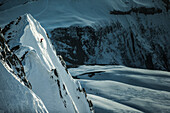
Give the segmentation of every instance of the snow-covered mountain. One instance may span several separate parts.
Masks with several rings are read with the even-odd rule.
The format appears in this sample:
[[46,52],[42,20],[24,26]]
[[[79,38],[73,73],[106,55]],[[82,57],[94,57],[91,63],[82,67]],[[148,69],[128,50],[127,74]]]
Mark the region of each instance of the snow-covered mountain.
[[[169,8],[167,2],[158,0],[152,1],[153,0],[141,1],[137,0],[131,1],[124,0],[118,7],[120,8],[113,7],[113,10],[108,10],[108,14],[112,15],[112,17],[108,18],[108,21],[102,21],[100,25],[100,23],[96,23],[91,26],[85,26],[83,27],[79,25],[69,27],[57,28],[51,31],[51,38],[53,43],[57,49],[57,53],[62,55],[68,64],[116,64],[129,66],[134,67],[163,70],[170,70],[170,43],[169,22],[170,18],[169,13]],[[111,2],[117,2],[116,0]]]
[[[124,65],[134,67],[163,70],[170,71],[170,41],[169,22],[170,18],[169,14],[170,4],[170,0],[11,0],[0,0],[0,26],[5,39],[1,40],[1,49],[0,59],[1,57],[0,72],[2,68],[0,86],[0,94],[5,96],[0,96],[0,102],[4,106],[0,107],[0,111],[11,112],[15,111],[24,112],[25,109],[31,112],[74,112],[85,113],[92,112],[92,103],[87,96],[94,101],[94,107],[97,112],[169,112],[169,73],[158,71],[136,70],[132,68],[128,68],[123,66],[86,66],[70,69],[74,77],[81,79],[79,80],[73,80],[66,66],[66,65],[83,64],[111,64]],[[10,104],[4,102],[10,101],[13,95],[17,95]],[[81,86],[79,82],[80,81],[87,90],[88,94]],[[23,106],[22,101],[28,105],[28,109]],[[11,94],[8,88],[15,89]],[[19,104],[13,104],[17,100]],[[52,43],[56,47],[52,48]],[[4,46],[3,42],[8,43]],[[51,43],[49,39],[53,42]]]
[[[48,33],[52,41],[55,46],[57,53],[62,55],[68,64],[117,64],[135,67],[154,69],[166,70],[170,70],[169,64],[170,54],[169,47],[170,49],[169,30],[169,16],[170,0],[121,0],[123,1],[117,0],[60,0],[27,0],[19,1],[15,0],[15,2],[7,2],[1,2],[0,16],[4,17],[0,19],[0,25],[2,26],[6,23],[14,18],[26,13],[30,13],[44,26]],[[6,5],[8,3],[10,4],[10,6]]]
[[42,27],[39,22],[34,19],[30,14],[26,14],[19,17],[14,21],[11,22],[2,29],[2,32],[8,45],[10,50],[15,54],[22,65],[25,71],[24,72],[32,86],[32,91],[41,98],[41,99],[49,112],[61,112],[65,113],[68,112],[87,113],[92,111],[91,101],[86,98],[85,90],[81,88],[80,83],[73,80],[61,56],[57,56],[57,55],[53,49],[46,32]]

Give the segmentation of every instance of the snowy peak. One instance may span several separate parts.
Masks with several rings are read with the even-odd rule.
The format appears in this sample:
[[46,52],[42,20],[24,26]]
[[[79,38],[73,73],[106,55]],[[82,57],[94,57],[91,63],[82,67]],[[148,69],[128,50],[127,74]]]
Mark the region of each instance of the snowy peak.
[[53,49],[53,48],[46,32],[42,27],[39,22],[34,19],[30,14],[26,14],[24,15],[19,17],[16,21],[12,21],[11,23],[4,27],[4,29],[2,30],[6,40],[12,51],[17,55],[24,67],[26,75],[28,79],[31,83],[32,85],[32,89],[42,100],[47,108],[49,112],[87,112],[85,113],[91,112],[92,108],[92,106],[91,101],[87,99],[85,92],[86,91],[81,88],[80,83],[73,80],[69,72],[68,71],[64,61],[60,55],[59,58]]
[[[54,66],[53,65],[48,53],[49,45],[47,48],[47,44],[50,45],[48,40],[47,39],[47,35],[44,29],[40,26],[39,22],[38,22],[29,14],[25,14],[25,15],[18,17],[16,21],[14,21],[10,22],[7,26],[6,25],[2,31],[5,36],[6,39],[8,44],[10,45],[10,49],[14,51],[16,51],[16,49],[19,49],[19,46],[27,46],[28,48],[29,49],[33,51],[34,50],[36,50],[37,54],[39,54],[40,59],[41,58],[44,65],[47,66],[48,69],[53,69]],[[41,42],[42,40],[42,44]]]

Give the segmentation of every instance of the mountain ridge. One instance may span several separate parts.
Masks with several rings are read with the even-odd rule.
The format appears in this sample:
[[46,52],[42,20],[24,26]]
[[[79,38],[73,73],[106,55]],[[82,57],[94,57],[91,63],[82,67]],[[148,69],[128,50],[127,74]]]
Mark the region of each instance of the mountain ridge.
[[[81,86],[79,82],[75,82],[72,78],[66,67],[63,64],[64,61],[60,58],[59,60],[59,58],[53,49],[51,43],[48,38],[45,29],[41,26],[39,22],[34,19],[30,14],[26,14],[24,15],[19,17],[14,21],[13,21],[2,29],[5,38],[9,47],[16,55],[22,62],[23,66],[25,70],[25,73],[28,79],[32,85],[32,91],[40,97],[47,108],[49,112],[92,112],[92,106],[89,106],[91,101],[87,99],[84,92],[81,91],[82,90]],[[79,90],[76,89],[80,89],[80,92]]]

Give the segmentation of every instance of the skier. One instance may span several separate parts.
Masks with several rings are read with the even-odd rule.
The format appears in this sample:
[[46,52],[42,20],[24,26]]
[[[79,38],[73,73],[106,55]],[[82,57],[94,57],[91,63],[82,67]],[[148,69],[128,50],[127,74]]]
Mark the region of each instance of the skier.
[[43,41],[43,38],[41,38],[40,43]]

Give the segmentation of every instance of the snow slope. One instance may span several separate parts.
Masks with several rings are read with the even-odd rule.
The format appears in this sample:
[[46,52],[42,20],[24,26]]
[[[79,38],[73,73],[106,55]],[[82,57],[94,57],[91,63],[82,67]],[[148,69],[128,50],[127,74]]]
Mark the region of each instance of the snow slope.
[[164,70],[170,70],[169,63],[170,65],[170,53],[169,48],[170,42],[169,38],[170,34],[169,29],[169,8],[170,4],[169,0],[110,0],[44,0],[24,1],[26,0],[21,1],[15,0],[15,2],[3,3],[0,7],[0,16],[4,18],[0,18],[0,26],[4,25],[15,18],[23,14],[28,13],[32,14],[43,26],[47,31],[57,51],[57,53],[62,55],[68,64],[117,64],[129,66],[134,67],[151,69]]
[[25,86],[19,82],[19,79],[5,68],[9,68],[4,62],[0,62],[0,70],[1,68],[0,75],[0,112],[10,113],[15,112],[32,112],[40,113],[38,112],[44,113],[48,113],[48,112],[44,104],[40,98],[33,92]]
[[[86,113],[91,112],[90,109],[89,105],[84,93],[76,89],[81,89],[81,87],[78,82],[74,81],[68,71],[64,64],[64,61],[56,55],[55,51],[54,51],[45,31],[42,27],[39,22],[38,22],[29,14],[25,14],[25,15],[18,17],[17,20],[11,22],[11,23],[4,27],[2,31],[7,41],[7,43],[10,47],[10,48],[19,58],[21,60],[25,70],[26,75],[28,79],[31,83],[32,85],[32,89],[42,100],[47,108],[49,112],[75,112]],[[41,43],[41,39],[43,39],[42,41]]]
[[113,65],[103,66],[96,65],[92,66],[87,66],[83,65],[85,66],[80,66],[77,68],[69,68],[70,73],[74,76],[74,78],[82,84],[82,87],[86,88],[86,89],[88,96],[92,101],[94,105],[94,110],[98,113],[107,112],[105,113],[109,113],[113,112],[116,113],[125,112],[123,113],[132,112],[149,112],[154,113],[158,112],[167,113],[170,111],[169,105],[170,107],[170,73],[168,72],[162,71],[158,71],[139,69],[131,68],[123,66],[118,65],[112,66]]
[[0,75],[0,108],[0,112],[4,112],[8,113],[15,112],[37,112],[35,113],[41,112],[43,113],[48,112],[45,106],[40,98],[33,92],[25,86],[19,82],[19,79],[14,76],[16,75],[14,75],[5,68],[10,68],[5,66],[7,66],[4,62],[0,62],[0,70],[1,68]]
[[23,67],[16,55],[12,53],[8,47],[4,38],[0,31],[0,74],[0,112],[3,113],[7,113],[18,112],[16,113],[23,112],[34,112],[38,113],[39,112],[44,113],[48,113],[48,112],[43,102],[42,101],[31,89],[32,88],[30,83],[27,79],[25,75]]

